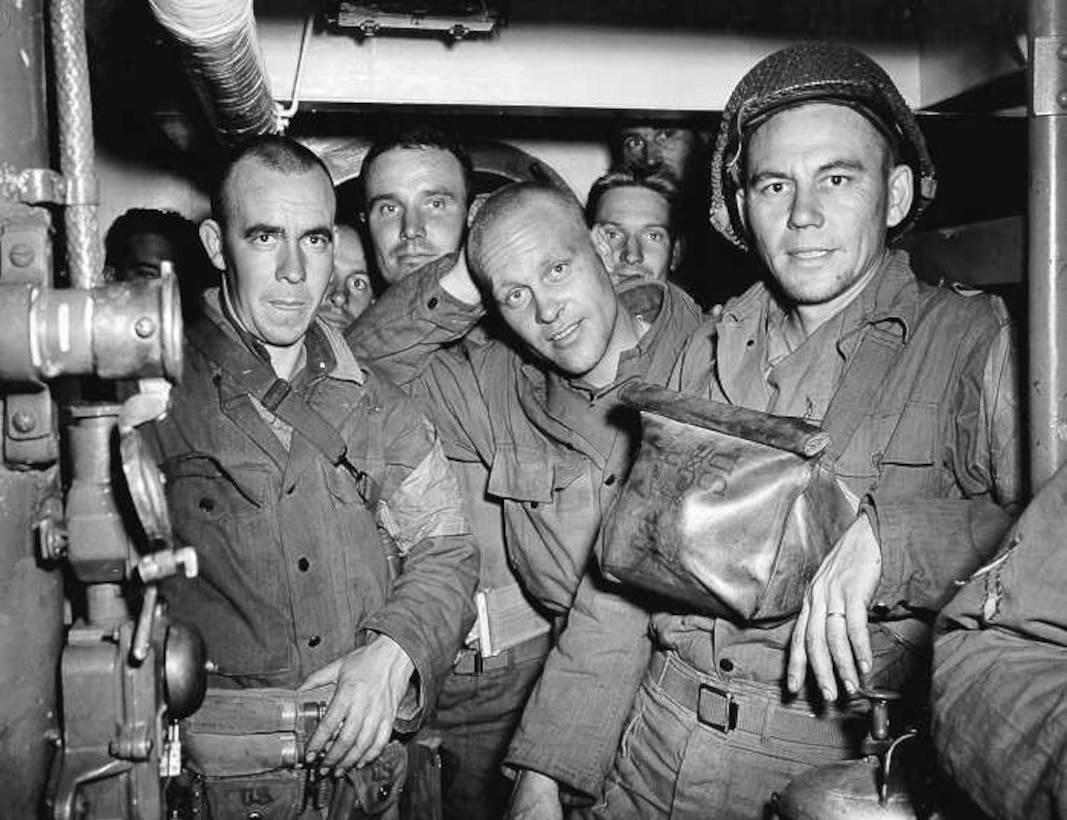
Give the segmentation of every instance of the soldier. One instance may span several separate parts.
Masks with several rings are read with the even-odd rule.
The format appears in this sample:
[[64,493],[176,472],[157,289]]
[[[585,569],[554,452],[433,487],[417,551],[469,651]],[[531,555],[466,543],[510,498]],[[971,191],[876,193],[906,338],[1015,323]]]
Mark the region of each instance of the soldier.
[[[462,512],[459,490],[431,425],[395,387],[356,361],[339,333],[315,318],[333,269],[334,195],[328,171],[310,151],[288,139],[264,136],[245,145],[224,172],[200,235],[211,261],[222,274],[222,287],[207,292],[203,319],[187,329],[184,381],[174,392],[169,413],[145,431],[165,474],[176,539],[197,547],[201,569],[197,579],[172,579],[163,586],[173,613],[201,630],[213,668],[210,686],[291,690],[331,685],[326,712],[307,744],[308,761],[336,777],[375,761],[395,729],[414,730],[432,707],[438,688],[473,617],[471,601],[478,563]],[[271,771],[238,785],[297,814],[303,803],[289,773]],[[395,579],[379,526],[403,559],[403,570]],[[227,788],[226,780],[214,778],[211,760],[200,760],[208,791]]]
[[[452,465],[460,482],[466,510],[480,554],[479,627],[471,633],[441,691],[434,716],[421,740],[440,740],[443,809],[446,818],[458,820],[494,820],[502,814],[511,786],[500,770],[503,754],[549,648],[548,621],[523,595],[505,554],[503,513],[499,501],[486,498],[489,470],[477,459],[453,458]],[[474,196],[472,163],[464,148],[444,132],[422,126],[386,135],[373,144],[364,161],[360,179],[363,188],[364,214],[374,257],[389,291],[421,268],[442,258],[451,259],[461,248],[465,237],[468,209]],[[355,350],[362,355],[359,331],[387,330],[378,321],[394,325],[399,318],[388,314],[381,320],[372,315],[354,329]],[[520,637],[512,641],[503,636],[501,620],[517,628]],[[447,417],[447,410],[432,402],[425,407],[434,418]],[[482,326],[467,342],[484,341],[487,337]],[[510,600],[506,613],[489,603]],[[485,637],[496,632],[496,646],[487,645]]]
[[960,580],[986,559],[1011,521],[1009,511],[1019,499],[1019,460],[1013,359],[1007,315],[996,298],[931,287],[916,280],[905,253],[889,248],[933,195],[934,172],[916,121],[885,72],[865,55],[849,47],[812,43],[784,49],[763,60],[743,78],[726,107],[712,165],[713,224],[730,239],[758,254],[767,279],[725,305],[720,319],[693,335],[672,377],[672,387],[723,402],[820,423],[831,432],[839,457],[830,464],[857,514],[809,583],[802,609],[793,617],[767,624],[677,610],[651,614],[621,597],[580,595],[558,648],[550,657],[516,743],[526,763],[511,818],[560,817],[559,786],[595,799],[594,818],[762,818],[774,791],[811,766],[852,757],[867,722],[846,700],[864,685],[907,689],[912,713],[925,703],[930,621]]
[[319,311],[319,318],[343,333],[374,301],[371,279],[367,268],[366,257],[361,237],[354,227],[342,223],[337,225],[337,241],[331,282]]

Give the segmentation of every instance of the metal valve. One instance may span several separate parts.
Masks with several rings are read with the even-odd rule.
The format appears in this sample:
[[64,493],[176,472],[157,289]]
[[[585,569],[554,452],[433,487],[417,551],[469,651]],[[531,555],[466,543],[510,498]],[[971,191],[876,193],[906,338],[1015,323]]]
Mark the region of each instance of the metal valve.
[[158,581],[181,572],[187,578],[195,577],[198,573],[198,562],[195,550],[189,546],[177,549],[166,549],[143,556],[136,565],[136,573],[146,585],[141,609],[131,647],[130,654],[133,663],[140,664],[147,658],[151,641],[152,627],[156,614],[158,595]]

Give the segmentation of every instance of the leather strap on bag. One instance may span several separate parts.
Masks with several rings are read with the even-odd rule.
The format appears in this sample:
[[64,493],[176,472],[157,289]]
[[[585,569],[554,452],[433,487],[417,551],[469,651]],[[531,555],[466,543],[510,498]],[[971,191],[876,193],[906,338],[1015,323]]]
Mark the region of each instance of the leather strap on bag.
[[289,425],[295,433],[304,437],[333,465],[348,468],[356,480],[359,492],[366,506],[374,512],[380,496],[380,488],[371,476],[350,462],[347,456],[347,446],[335,427],[316,410],[306,403],[287,380],[278,378],[272,367],[254,354],[244,345],[230,338],[210,318],[202,317],[187,336],[191,344],[223,370],[262,405]]

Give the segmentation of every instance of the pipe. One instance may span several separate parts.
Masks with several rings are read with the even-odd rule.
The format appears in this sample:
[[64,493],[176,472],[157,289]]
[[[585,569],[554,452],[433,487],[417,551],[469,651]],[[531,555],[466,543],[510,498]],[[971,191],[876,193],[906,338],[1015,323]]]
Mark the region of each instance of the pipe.
[[228,145],[235,145],[250,137],[277,131],[274,101],[263,70],[256,34],[252,0],[149,0],[149,4],[158,21],[171,35],[179,46],[183,61],[209,118],[223,142]]
[[93,124],[86,48],[84,6],[82,0],[53,0],[51,18],[55,73],[56,105],[59,121],[60,167],[66,183],[66,207],[64,212],[67,261],[73,287],[88,288],[103,284],[102,250],[99,239],[97,220],[97,186],[94,171],[94,149]]
[[1057,0],[1028,0],[1029,79],[1029,151],[1030,155],[1028,292],[1029,310],[1029,402],[1030,422],[1031,488],[1034,494],[1067,458],[1067,267],[1067,259],[1061,235],[1067,220],[1067,69],[1067,5]]

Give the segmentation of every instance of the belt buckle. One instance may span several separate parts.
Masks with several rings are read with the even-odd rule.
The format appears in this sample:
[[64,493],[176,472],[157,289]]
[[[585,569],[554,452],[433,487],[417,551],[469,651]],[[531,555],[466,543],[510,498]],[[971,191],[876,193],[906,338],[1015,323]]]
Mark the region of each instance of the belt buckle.
[[698,720],[702,723],[723,732],[727,733],[736,728],[737,724],[739,703],[734,699],[733,694],[717,687],[706,684],[700,684],[698,696],[697,712]]

